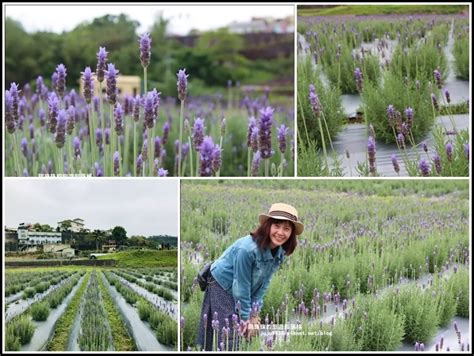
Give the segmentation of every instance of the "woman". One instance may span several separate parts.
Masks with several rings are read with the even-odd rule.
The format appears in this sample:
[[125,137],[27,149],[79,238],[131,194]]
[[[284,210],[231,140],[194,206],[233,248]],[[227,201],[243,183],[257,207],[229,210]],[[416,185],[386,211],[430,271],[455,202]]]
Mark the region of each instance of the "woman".
[[282,262],[284,257],[292,254],[297,244],[296,236],[303,232],[304,226],[298,219],[298,212],[293,206],[281,203],[272,205],[267,214],[259,214],[260,226],[248,236],[243,237],[236,241],[211,265],[210,272],[202,306],[200,326],[197,342],[204,350],[214,350],[218,348],[223,351],[238,350],[238,335],[250,338],[255,332],[255,325],[259,323],[258,312],[263,304],[263,299],[270,283],[271,278]]

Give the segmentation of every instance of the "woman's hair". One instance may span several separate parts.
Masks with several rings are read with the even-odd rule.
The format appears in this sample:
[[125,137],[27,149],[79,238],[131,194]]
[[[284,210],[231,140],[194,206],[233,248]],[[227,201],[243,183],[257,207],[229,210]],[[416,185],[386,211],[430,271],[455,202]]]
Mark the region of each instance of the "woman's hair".
[[250,233],[257,245],[262,251],[270,247],[271,242],[270,233],[271,225],[280,223],[283,221],[287,221],[292,227],[292,231],[289,238],[282,246],[285,251],[285,255],[289,256],[293,253],[297,245],[296,233],[294,224],[288,220],[282,220],[269,218],[254,231]]

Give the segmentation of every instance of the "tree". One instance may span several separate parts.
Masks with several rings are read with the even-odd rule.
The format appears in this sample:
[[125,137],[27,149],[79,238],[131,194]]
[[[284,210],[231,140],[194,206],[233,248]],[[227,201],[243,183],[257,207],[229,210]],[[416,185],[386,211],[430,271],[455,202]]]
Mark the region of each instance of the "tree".
[[60,231],[64,231],[68,232],[71,231],[72,224],[70,220],[67,220],[60,222],[58,226],[59,230]]
[[99,249],[99,243],[102,245],[104,243],[105,237],[105,231],[104,231],[97,229],[93,231],[93,235],[95,240],[96,247],[96,251],[100,250]]
[[117,226],[113,228],[112,233],[112,239],[116,242],[117,246],[123,245],[125,242],[127,238],[127,234],[126,230],[122,227],[121,226]]

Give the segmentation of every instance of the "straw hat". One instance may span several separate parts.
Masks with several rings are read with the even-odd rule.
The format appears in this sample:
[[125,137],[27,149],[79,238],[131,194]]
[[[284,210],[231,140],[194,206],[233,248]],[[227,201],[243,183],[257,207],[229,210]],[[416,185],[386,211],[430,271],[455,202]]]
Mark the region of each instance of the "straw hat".
[[294,224],[295,228],[295,235],[301,235],[304,229],[304,225],[298,220],[298,213],[296,209],[292,206],[287,204],[281,203],[276,203],[271,206],[267,214],[260,214],[259,219],[260,225],[264,223],[270,218],[281,220],[286,220],[290,221]]

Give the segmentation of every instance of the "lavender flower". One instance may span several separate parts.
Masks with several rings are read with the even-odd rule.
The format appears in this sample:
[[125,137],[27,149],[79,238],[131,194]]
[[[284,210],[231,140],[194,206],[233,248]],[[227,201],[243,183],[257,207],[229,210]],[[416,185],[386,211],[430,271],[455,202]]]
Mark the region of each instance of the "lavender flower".
[[423,151],[426,153],[428,153],[428,147],[425,141],[423,141],[422,144]]
[[43,93],[44,87],[44,83],[43,78],[42,76],[38,76],[36,80],[36,92],[40,97]]
[[102,135],[102,131],[99,127],[98,129],[97,127],[95,135],[96,141],[96,145],[100,148],[102,145],[103,138]]
[[259,129],[258,127],[254,127],[252,130],[251,137],[251,144],[252,152],[254,153],[258,151],[258,145]]
[[22,152],[26,159],[27,157],[28,159],[28,142],[26,138],[22,138],[20,146]]
[[448,89],[445,89],[444,93],[446,98],[447,103],[449,104],[451,101],[450,97],[450,93],[449,93]]
[[144,68],[147,68],[150,62],[151,52],[151,41],[152,41],[149,33],[144,33],[144,34],[140,36],[140,41],[139,39],[140,47],[140,57],[141,63]]
[[433,161],[437,174],[441,174],[442,169],[441,162],[441,158],[437,152],[436,152],[434,156],[433,157]]
[[168,121],[166,121],[163,126],[162,144],[162,145],[166,145],[166,144],[168,140],[169,133],[170,127],[170,125]]
[[439,107],[437,99],[435,94],[433,93],[432,92],[431,97],[432,103],[436,111],[439,111]]
[[115,130],[118,136],[122,135],[123,133],[123,118],[124,112],[120,103],[116,103],[114,111],[115,125]]
[[261,153],[260,151],[256,151],[254,154],[252,162],[251,171],[252,176],[254,177],[258,176],[259,169],[261,160]]
[[158,171],[158,176],[160,177],[164,177],[168,176],[168,170],[162,169],[164,168],[159,168]]
[[63,98],[65,90],[66,82],[66,75],[67,77],[65,65],[61,64],[60,64],[56,67],[57,79],[55,88],[60,98]]
[[113,157],[113,164],[114,176],[119,176],[120,174],[120,155],[118,151],[115,151]]
[[136,161],[137,175],[140,176],[142,175],[143,163],[143,158],[142,154],[139,154]]
[[467,144],[464,144],[464,153],[467,160],[469,161],[470,152],[470,148],[469,143],[465,143]]
[[181,68],[177,74],[178,79],[177,84],[178,94],[178,98],[183,102],[186,98],[187,92],[187,88],[188,82],[187,84],[187,79],[189,75],[185,73],[185,69],[181,70]]
[[451,142],[448,142],[445,146],[446,153],[448,161],[451,162],[453,158],[453,147]]
[[442,77],[441,72],[437,69],[435,69],[433,73],[435,78],[435,81],[439,89],[442,89],[442,85],[443,85],[442,81]]
[[56,145],[59,149],[63,147],[65,142],[66,126],[66,121],[67,121],[66,117],[66,113],[64,110],[60,110],[58,114],[58,118],[56,130],[56,135],[55,139]]
[[105,128],[104,137],[105,135],[105,143],[106,145],[110,145],[110,128],[106,127],[108,128]]
[[271,142],[271,131],[273,123],[273,115],[274,109],[270,107],[267,107],[260,110],[259,135],[259,150],[261,153],[261,159],[269,159],[272,155]]
[[218,146],[220,145],[215,145],[214,150],[212,154],[212,167],[214,172],[220,171],[219,170],[222,164],[222,159],[221,155],[222,153],[222,149]]
[[95,162],[94,164],[95,176],[100,177],[104,176],[103,175],[103,171],[100,166],[98,162]]
[[405,138],[403,134],[401,133],[400,132],[397,136],[397,141],[400,147],[400,148],[404,148],[405,146]]
[[321,105],[318,96],[315,91],[315,86],[312,84],[310,84],[309,87],[309,99],[311,107],[312,110],[314,115],[317,117],[319,117],[321,113]]
[[431,169],[431,168],[428,162],[427,162],[423,159],[421,159],[418,166],[421,173],[425,177],[430,175]]
[[5,93],[5,121],[6,127],[8,132],[12,134],[15,132],[16,126],[16,122],[14,117],[13,108],[13,100],[11,95],[8,89]]
[[213,158],[215,147],[212,137],[206,136],[203,140],[202,144],[199,146],[200,162],[200,176],[204,177],[205,176],[207,177],[212,175],[213,170],[212,168]]
[[118,90],[116,84],[117,74],[118,76],[119,72],[115,67],[114,64],[109,63],[108,65],[108,69],[105,73],[106,81],[106,86],[107,86],[106,90],[108,102],[113,105],[116,103]]
[[84,71],[85,72],[81,72],[83,81],[84,82],[83,93],[84,98],[87,104],[91,103],[92,96],[94,89],[93,84],[93,80],[92,76],[93,74],[90,67],[86,67]]
[[407,128],[409,131],[412,127],[413,123],[413,109],[410,107],[409,107],[405,109],[405,113],[407,120]]
[[154,107],[154,96],[152,92],[148,92],[145,98],[144,107],[144,116],[145,126],[148,128],[153,128],[155,119],[156,119]]
[[370,173],[375,174],[376,172],[375,162],[376,160],[375,153],[376,155],[375,141],[373,137],[371,136],[369,136],[368,141],[368,151],[369,169]]
[[76,159],[80,159],[81,153],[81,143],[80,139],[76,136],[75,138],[74,136],[73,142],[74,154]]
[[133,101],[133,120],[136,122],[140,121],[139,120],[141,101],[142,102],[140,95],[136,95],[135,99]]
[[282,124],[278,130],[278,134],[279,148],[281,153],[284,154],[286,150],[286,136],[288,133],[288,128],[284,125]]
[[363,89],[363,75],[360,69],[360,68],[357,67],[354,72],[355,79],[356,83],[356,87],[358,92],[361,93]]
[[11,106],[11,110],[13,118],[16,123],[19,121],[19,109],[18,111],[19,104],[19,97],[18,84],[14,83],[11,83],[10,90],[10,95],[12,103]]
[[72,133],[75,127],[75,119],[76,111],[74,106],[69,106],[68,110],[67,111],[67,122],[66,127],[67,125],[66,131],[68,135],[72,135]]
[[198,118],[196,118],[194,123],[192,135],[193,143],[195,149],[197,150],[201,145],[203,141],[204,137],[204,133],[205,129],[204,124],[204,119]]
[[251,137],[253,128],[257,126],[256,119],[253,117],[249,117],[248,122],[247,140],[247,147],[250,148],[251,146]]
[[395,154],[392,154],[391,158],[392,164],[394,168],[394,171],[398,174],[400,170],[399,164],[398,163],[397,158]]
[[387,108],[387,113],[388,121],[390,126],[393,127],[395,123],[395,110],[393,106],[393,105],[390,104]]
[[101,84],[104,80],[104,76],[106,68],[108,51],[107,53],[105,47],[99,47],[99,51],[97,54],[97,61],[98,59],[96,72],[97,78],[97,79]]
[[155,143],[154,148],[154,157],[159,159],[161,156],[161,141],[160,137],[156,136],[154,142]]

